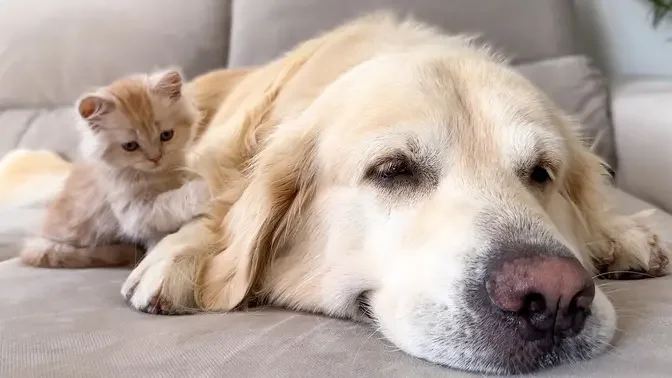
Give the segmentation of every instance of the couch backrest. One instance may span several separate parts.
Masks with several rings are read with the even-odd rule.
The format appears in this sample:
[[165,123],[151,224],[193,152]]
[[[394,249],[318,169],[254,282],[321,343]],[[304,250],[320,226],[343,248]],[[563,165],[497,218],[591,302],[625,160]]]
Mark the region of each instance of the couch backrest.
[[482,34],[484,40],[488,41],[517,62],[540,60],[576,53],[577,49],[574,36],[573,2],[569,0],[232,0],[232,24],[230,48],[230,66],[243,66],[263,63],[279,55],[301,41],[351,18],[376,10],[389,9],[410,15],[439,27],[448,32],[466,32]]
[[0,0],[0,108],[69,105],[84,91],[94,86],[105,84],[123,75],[150,70],[169,65],[178,65],[190,76],[225,65],[227,59],[230,0]]

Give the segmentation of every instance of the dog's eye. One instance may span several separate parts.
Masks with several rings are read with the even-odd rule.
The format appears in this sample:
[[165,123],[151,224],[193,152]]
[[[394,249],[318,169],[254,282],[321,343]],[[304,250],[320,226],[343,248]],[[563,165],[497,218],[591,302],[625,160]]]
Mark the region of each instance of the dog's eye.
[[422,175],[418,175],[415,166],[412,161],[404,156],[395,157],[380,161],[372,165],[367,171],[365,175],[365,179],[377,186],[391,190],[398,188],[414,186],[421,182]]
[[412,175],[409,163],[404,159],[395,159],[387,161],[375,165],[370,168],[367,173],[367,177],[374,180],[391,181],[400,178]]
[[381,165],[378,172],[380,178],[385,179],[393,179],[393,178],[410,174],[410,170],[408,164],[404,161],[390,161],[392,162],[387,162]]
[[551,175],[547,169],[540,166],[535,166],[530,174],[530,180],[534,183],[541,184],[545,184],[551,181],[552,179]]

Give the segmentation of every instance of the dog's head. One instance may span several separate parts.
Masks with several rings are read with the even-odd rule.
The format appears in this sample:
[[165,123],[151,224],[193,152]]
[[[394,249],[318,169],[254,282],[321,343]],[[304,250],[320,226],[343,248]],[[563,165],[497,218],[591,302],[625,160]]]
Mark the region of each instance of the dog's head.
[[594,356],[606,348],[615,330],[614,307],[591,281],[590,262],[584,253],[580,231],[595,208],[602,172],[599,160],[581,145],[568,119],[519,74],[481,53],[460,54],[420,48],[410,53],[389,54],[360,64],[331,84],[305,112],[279,126],[256,158],[249,185],[226,218],[230,236],[226,252],[234,269],[222,273],[227,287],[204,299],[214,307],[231,308],[253,295],[274,304],[348,318],[370,318],[388,339],[410,354],[459,369],[493,373],[523,372]]

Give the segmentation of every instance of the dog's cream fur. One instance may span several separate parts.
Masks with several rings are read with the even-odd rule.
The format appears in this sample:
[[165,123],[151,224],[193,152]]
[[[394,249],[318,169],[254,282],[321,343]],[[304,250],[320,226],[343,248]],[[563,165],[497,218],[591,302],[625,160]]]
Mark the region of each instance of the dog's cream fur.
[[[489,372],[510,372],[541,367],[596,355],[611,341],[615,326],[614,309],[599,289],[583,334],[525,366],[507,365],[493,348],[503,341],[465,320],[468,303],[465,286],[483,270],[479,263],[493,256],[486,253],[496,239],[555,240],[569,248],[589,270],[640,271],[653,275],[663,275],[668,258],[658,238],[641,217],[626,217],[610,213],[607,184],[600,160],[578,141],[572,121],[496,56],[462,37],[446,36],[413,21],[400,22],[381,15],[360,19],[306,42],[275,61],[246,73],[223,103],[193,153],[192,167],[207,179],[215,196],[207,217],[192,222],[159,243],[131,274],[121,291],[134,307],[152,312],[231,311],[256,301],[348,318],[360,318],[358,295],[369,292],[370,312],[384,335],[407,353],[461,369]],[[368,174],[387,159],[401,154],[417,161],[423,172],[408,183],[390,187]],[[524,172],[542,162],[553,180],[542,186],[530,184]]]

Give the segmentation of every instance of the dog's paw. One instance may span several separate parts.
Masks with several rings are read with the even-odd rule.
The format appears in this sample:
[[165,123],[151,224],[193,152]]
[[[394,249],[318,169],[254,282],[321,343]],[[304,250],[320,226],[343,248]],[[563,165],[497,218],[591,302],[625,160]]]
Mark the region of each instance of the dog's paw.
[[153,262],[139,265],[129,276],[122,286],[121,294],[126,299],[130,306],[145,313],[165,315],[174,315],[185,314],[194,312],[194,307],[191,302],[188,288],[178,286],[178,281],[171,278],[178,274],[178,266],[169,258],[164,258]]
[[649,240],[650,250],[650,254],[648,262],[648,266],[646,272],[654,276],[661,276],[669,273],[670,251],[669,245],[665,244],[656,233],[651,232]]
[[624,217],[610,235],[606,253],[600,257],[601,269],[601,277],[613,279],[631,279],[648,278],[662,276],[669,273],[670,248],[652,228],[646,222],[650,212],[644,212],[628,217]]

